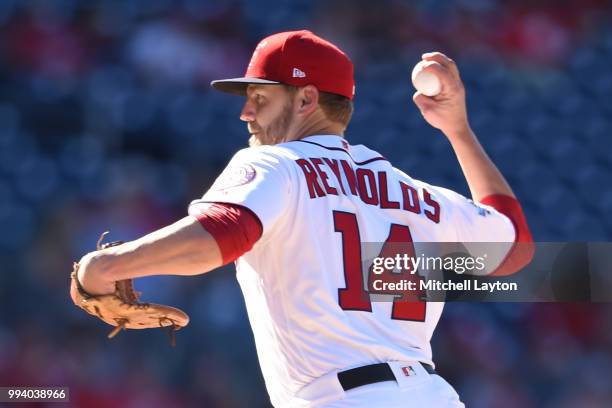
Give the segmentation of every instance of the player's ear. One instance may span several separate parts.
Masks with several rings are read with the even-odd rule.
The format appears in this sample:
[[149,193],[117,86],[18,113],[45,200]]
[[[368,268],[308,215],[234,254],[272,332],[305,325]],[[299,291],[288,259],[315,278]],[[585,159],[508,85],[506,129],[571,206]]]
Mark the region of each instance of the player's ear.
[[297,112],[301,114],[309,114],[316,110],[318,106],[319,98],[319,92],[317,88],[313,85],[307,85],[301,88],[300,87],[297,97],[296,106],[297,104]]

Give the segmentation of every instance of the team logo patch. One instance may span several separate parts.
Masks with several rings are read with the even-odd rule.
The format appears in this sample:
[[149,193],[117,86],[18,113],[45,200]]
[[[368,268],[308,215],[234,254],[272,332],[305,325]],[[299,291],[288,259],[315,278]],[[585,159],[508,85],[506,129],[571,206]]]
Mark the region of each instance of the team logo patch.
[[210,190],[223,190],[244,185],[252,181],[256,175],[256,171],[250,164],[244,164],[236,167],[226,168],[220,176],[216,180]]

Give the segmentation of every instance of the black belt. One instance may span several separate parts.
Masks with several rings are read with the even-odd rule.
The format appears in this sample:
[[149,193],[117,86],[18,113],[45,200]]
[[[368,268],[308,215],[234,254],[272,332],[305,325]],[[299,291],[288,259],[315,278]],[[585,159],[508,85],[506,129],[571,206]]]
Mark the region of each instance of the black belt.
[[[390,367],[387,363],[379,363],[355,368],[340,372],[337,374],[339,382],[345,391],[358,387],[369,384],[386,381],[396,381],[396,378]],[[436,374],[434,368],[428,364],[420,362],[421,366],[430,374]]]

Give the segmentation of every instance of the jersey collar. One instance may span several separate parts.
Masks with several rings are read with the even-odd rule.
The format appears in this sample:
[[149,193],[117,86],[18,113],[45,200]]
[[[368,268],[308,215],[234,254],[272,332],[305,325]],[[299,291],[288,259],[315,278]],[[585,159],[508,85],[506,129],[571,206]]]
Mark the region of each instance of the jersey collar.
[[303,141],[315,143],[322,146],[329,148],[339,148],[344,150],[348,152],[349,148],[349,144],[342,136],[336,135],[313,135],[301,139],[299,139]]

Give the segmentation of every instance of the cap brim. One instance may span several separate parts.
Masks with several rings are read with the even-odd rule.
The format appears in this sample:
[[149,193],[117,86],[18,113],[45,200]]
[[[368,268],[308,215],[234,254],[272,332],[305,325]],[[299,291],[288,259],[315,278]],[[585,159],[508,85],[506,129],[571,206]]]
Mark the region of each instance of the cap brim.
[[241,77],[243,78],[236,78],[217,80],[211,82],[211,86],[215,89],[224,92],[236,95],[246,95],[246,89],[249,84],[280,84],[280,82],[257,78]]

